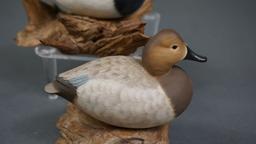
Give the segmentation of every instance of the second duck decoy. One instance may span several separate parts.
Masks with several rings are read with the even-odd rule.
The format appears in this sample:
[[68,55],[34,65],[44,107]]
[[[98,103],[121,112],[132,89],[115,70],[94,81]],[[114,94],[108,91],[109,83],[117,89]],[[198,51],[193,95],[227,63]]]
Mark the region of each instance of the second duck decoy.
[[61,10],[68,13],[74,14],[87,16],[97,18],[106,19],[110,19],[119,18],[131,15],[132,14],[140,8],[143,4],[145,0],[40,0],[48,4],[53,6],[55,5],[56,6]]

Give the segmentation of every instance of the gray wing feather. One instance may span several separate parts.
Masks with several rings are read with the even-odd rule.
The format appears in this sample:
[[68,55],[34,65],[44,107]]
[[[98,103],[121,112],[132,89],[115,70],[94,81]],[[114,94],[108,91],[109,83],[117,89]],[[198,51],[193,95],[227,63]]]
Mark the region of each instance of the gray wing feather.
[[84,75],[80,75],[82,76],[75,77],[67,81],[71,84],[71,85],[75,87],[79,87],[86,83],[90,80],[90,78]]
[[110,57],[106,57],[102,58],[92,61],[73,69],[63,73],[58,76],[58,78],[61,82],[66,84],[75,88],[77,88],[85,84],[91,79],[99,79],[106,80],[108,79],[116,81],[122,84],[126,85],[126,87],[149,87],[151,88],[156,86],[157,84],[156,80],[150,76],[140,64],[131,57],[121,56],[114,56]]
[[76,76],[70,79],[66,80],[62,79],[63,78],[58,78],[58,81],[67,85],[69,85],[73,87],[77,88],[87,83],[90,79],[88,76],[84,75],[79,75],[81,76]]

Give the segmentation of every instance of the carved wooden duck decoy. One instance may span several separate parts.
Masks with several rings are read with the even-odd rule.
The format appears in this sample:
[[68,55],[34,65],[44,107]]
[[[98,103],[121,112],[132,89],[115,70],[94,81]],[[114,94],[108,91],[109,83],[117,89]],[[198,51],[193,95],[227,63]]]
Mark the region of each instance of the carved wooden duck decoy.
[[53,6],[55,5],[56,6],[61,10],[68,13],[82,15],[91,17],[107,19],[118,18],[124,17],[130,15],[139,9],[143,4],[145,0],[40,0],[42,1]]
[[163,30],[151,39],[145,47],[142,57],[142,61],[138,61],[131,57],[127,56],[111,56],[98,59],[87,63],[76,68],[58,75],[56,81],[47,85],[45,91],[52,94],[57,94],[64,97],[78,106],[83,111],[96,119],[111,125],[128,128],[148,128],[158,126],[169,122],[173,119],[181,114],[187,107],[191,101],[192,93],[192,86],[191,81],[187,74],[180,68],[173,65],[184,59],[188,59],[200,62],[206,62],[207,58],[199,55],[190,50],[178,33],[173,30]]

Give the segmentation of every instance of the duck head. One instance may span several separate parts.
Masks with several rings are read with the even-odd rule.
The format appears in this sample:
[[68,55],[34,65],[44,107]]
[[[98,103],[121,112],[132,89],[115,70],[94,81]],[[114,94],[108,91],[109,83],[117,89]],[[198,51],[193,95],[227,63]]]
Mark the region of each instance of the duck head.
[[207,58],[196,53],[191,50],[181,37],[176,31],[169,29],[165,29],[167,30],[163,30],[153,37],[151,39],[146,46],[143,52],[142,61],[142,63],[145,68],[151,75],[156,76],[160,76],[165,74],[168,73],[175,64],[185,59],[200,62],[206,62]]
[[190,77],[180,68],[174,65],[179,62],[185,59],[200,62],[206,62],[207,58],[199,55],[192,51],[183,40],[179,34],[173,30],[163,30],[153,37],[151,39],[146,46],[143,53],[142,63],[145,69],[153,76],[157,78],[163,89],[168,97],[169,97],[170,103],[175,113],[176,117],[183,113],[186,109],[191,101],[193,91],[192,88],[192,83]]

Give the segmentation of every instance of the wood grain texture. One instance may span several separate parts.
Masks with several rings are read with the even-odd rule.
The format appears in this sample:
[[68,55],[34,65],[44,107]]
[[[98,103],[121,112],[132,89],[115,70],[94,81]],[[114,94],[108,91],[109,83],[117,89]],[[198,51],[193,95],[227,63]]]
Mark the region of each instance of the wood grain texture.
[[92,54],[100,56],[119,55],[127,55],[134,52],[138,47],[143,46],[147,43],[149,37],[144,34],[145,23],[141,21],[141,17],[152,9],[152,0],[146,0],[143,6],[136,12],[132,15],[124,19],[104,20],[96,19],[83,16],[73,15],[63,13],[37,0],[22,0],[28,16],[28,23],[24,30],[17,33],[16,42],[18,46],[27,47],[34,47],[42,44],[55,47],[64,53],[71,54]]
[[69,103],[66,113],[58,120],[57,127],[59,128],[61,136],[57,141],[56,144],[168,144],[169,141],[168,136],[169,125],[165,125],[160,127],[148,129],[143,129],[139,130],[119,128],[107,125],[94,119],[83,113],[73,105]]

